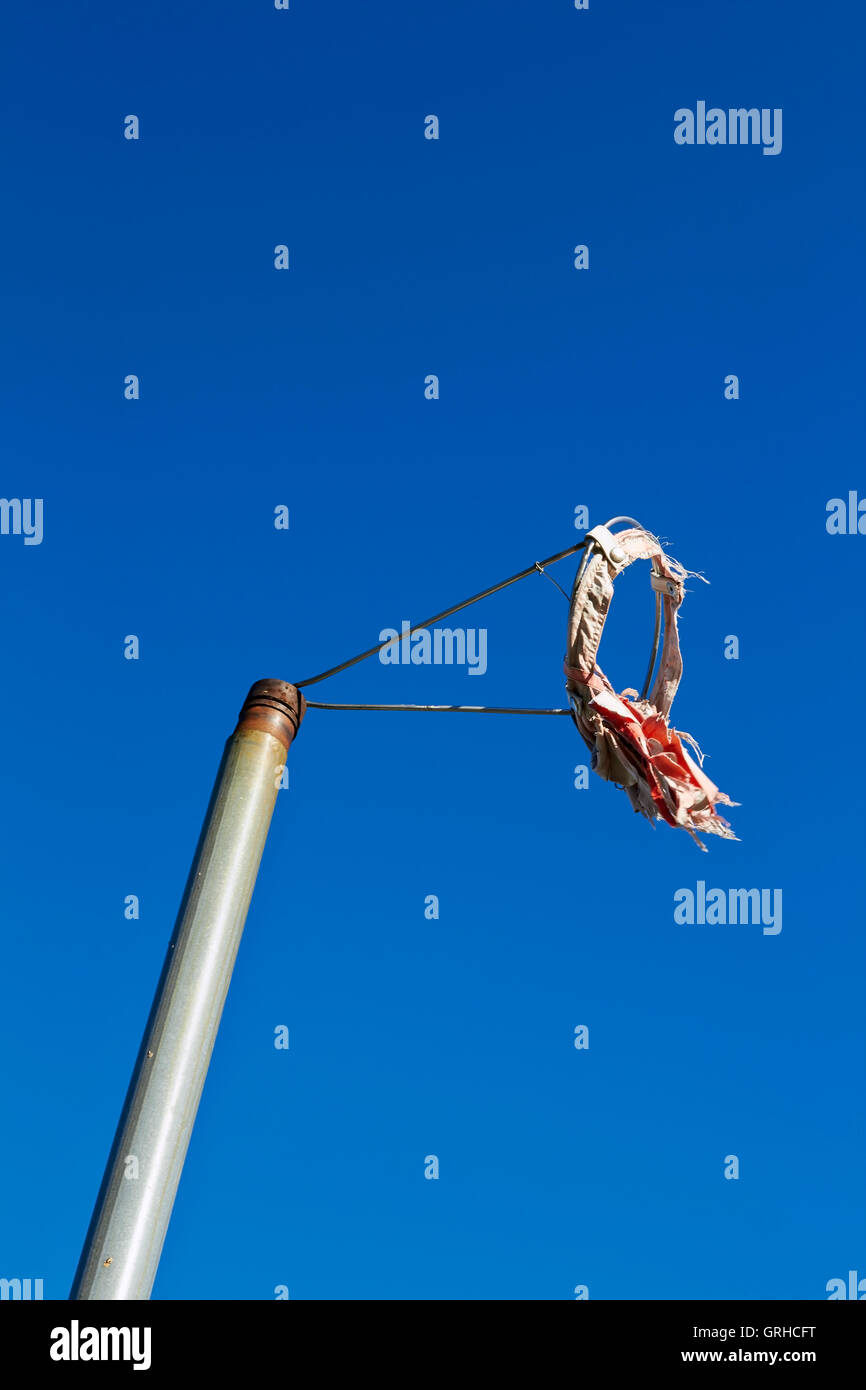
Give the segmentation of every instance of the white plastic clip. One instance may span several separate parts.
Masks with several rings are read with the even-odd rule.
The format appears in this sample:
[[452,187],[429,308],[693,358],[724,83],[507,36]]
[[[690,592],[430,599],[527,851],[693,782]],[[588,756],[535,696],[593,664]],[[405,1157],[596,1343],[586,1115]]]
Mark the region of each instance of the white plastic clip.
[[681,586],[653,570],[651,572],[651,585],[652,589],[673,598],[681,596]]
[[621,567],[627,559],[625,552],[619,543],[618,537],[601,524],[586,532],[586,541],[592,541],[597,549],[601,551],[607,561],[617,568]]

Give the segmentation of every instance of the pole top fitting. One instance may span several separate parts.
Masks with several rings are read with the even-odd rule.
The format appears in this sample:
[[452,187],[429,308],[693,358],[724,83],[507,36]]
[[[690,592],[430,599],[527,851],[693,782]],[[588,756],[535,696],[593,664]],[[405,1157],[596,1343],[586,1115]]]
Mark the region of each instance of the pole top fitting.
[[270,733],[288,749],[298,731],[306,709],[306,702],[302,693],[293,685],[275,678],[265,678],[253,684],[240,711],[237,730],[257,730]]

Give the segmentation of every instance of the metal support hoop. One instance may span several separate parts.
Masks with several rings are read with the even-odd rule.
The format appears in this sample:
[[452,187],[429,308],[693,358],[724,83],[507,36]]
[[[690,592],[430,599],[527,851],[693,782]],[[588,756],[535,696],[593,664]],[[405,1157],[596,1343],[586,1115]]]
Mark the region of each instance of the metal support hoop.
[[[655,617],[652,647],[646,675],[640,695],[641,701],[646,699],[650,688],[659,648],[661,636],[661,594],[655,590]],[[587,544],[576,575],[572,592],[572,599],[577,590],[589,562],[596,550],[595,543],[591,539]],[[621,523],[626,523],[626,528],[632,527],[645,532],[645,528],[636,519],[626,516],[617,516],[604,523],[605,529],[611,531],[612,527]],[[658,573],[653,562],[652,573]]]

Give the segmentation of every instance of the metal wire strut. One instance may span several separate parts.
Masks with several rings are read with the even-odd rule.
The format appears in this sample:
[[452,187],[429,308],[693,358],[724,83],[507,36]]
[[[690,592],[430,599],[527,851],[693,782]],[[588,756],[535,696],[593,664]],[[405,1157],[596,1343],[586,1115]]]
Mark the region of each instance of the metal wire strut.
[[[298,689],[315,684],[356,664],[378,653],[387,647],[392,648],[409,636],[533,574],[543,573],[547,566],[582,551],[588,543],[584,540],[529,567],[452,606],[412,626],[398,634],[319,674],[293,684]],[[422,711],[436,712],[517,713],[548,715],[571,715],[571,709],[535,709],[529,708],[417,705],[347,704],[316,703],[308,701],[308,707],[324,709]]]
[[505,714],[558,715],[571,715],[571,708],[553,708],[484,707],[453,705],[384,704],[330,703],[322,703],[307,701],[305,707],[316,709],[345,710],[417,711],[490,713]]

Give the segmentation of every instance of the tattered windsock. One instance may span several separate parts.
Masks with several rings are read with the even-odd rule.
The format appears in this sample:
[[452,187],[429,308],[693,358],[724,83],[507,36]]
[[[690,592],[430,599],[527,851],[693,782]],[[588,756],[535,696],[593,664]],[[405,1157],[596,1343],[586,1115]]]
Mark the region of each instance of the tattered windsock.
[[[682,673],[677,618],[687,577],[702,578],[665,554],[660,541],[629,518],[618,517],[587,532],[587,544],[571,595],[565,665],[566,686],[574,720],[586,745],[592,750],[591,767],[602,777],[625,790],[635,811],[654,821],[658,819],[686,830],[702,850],[706,849],[696,831],[738,839],[715,807],[736,805],[710,781],[682,745],[688,743],[702,765],[704,757],[693,737],[669,726],[668,719]],[[630,687],[617,694],[595,661],[618,574],[638,559],[651,561],[651,585],[657,597],[654,645],[642,695]],[[664,619],[664,635],[658,672],[647,697],[658,647],[662,608]],[[621,522],[629,523],[627,529],[611,532],[610,527]]]

